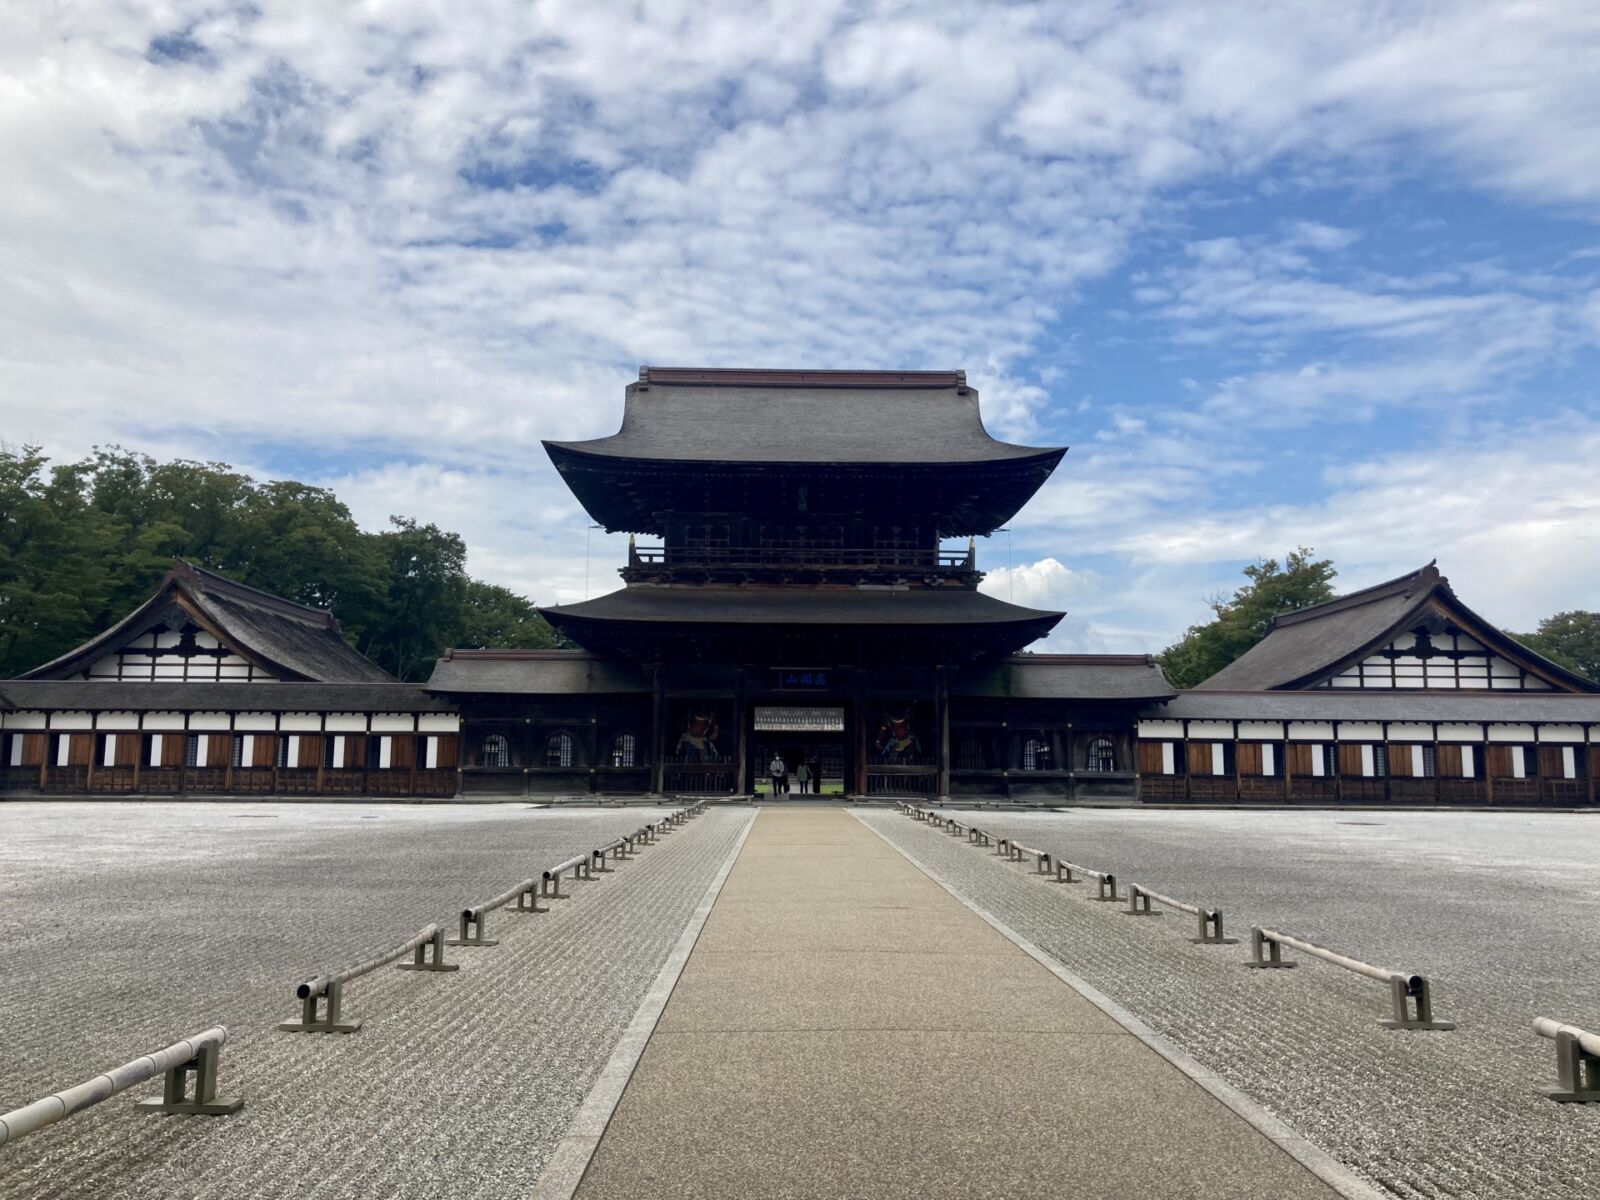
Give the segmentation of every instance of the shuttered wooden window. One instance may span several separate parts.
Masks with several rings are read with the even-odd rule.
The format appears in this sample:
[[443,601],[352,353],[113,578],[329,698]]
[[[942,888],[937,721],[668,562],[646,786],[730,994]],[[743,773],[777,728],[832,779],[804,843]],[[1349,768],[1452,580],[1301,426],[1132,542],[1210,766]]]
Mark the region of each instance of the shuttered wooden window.
[[1395,777],[1404,778],[1415,777],[1411,744],[1394,743],[1389,746],[1388,762],[1390,774]]
[[1362,750],[1362,745],[1353,743],[1340,743],[1337,748],[1337,754],[1340,774],[1349,777],[1362,777],[1364,773]]
[[95,735],[88,733],[75,733],[70,735],[68,764],[75,766],[87,766],[93,761],[95,742]]
[[438,745],[437,768],[454,770],[459,764],[458,734],[439,735]]
[[251,760],[253,766],[260,768],[271,768],[277,765],[277,736],[270,734],[254,734],[253,756]]
[[1438,774],[1445,778],[1463,778],[1463,759],[1460,745],[1452,744],[1440,744],[1437,749]]
[[1196,776],[1210,776],[1213,772],[1212,742],[1187,742],[1187,765],[1189,774]]
[[1511,746],[1495,744],[1486,747],[1486,757],[1489,777],[1501,779],[1513,777]]
[[296,761],[293,765],[300,769],[315,769],[323,764],[323,737],[315,734],[301,734],[299,738],[298,753]]
[[44,733],[28,733],[22,735],[22,765],[38,766],[44,762],[48,746],[48,735]]
[[1244,742],[1239,744],[1236,750],[1239,774],[1246,776],[1257,776],[1261,774],[1262,762],[1261,748],[1259,743]]
[[1313,753],[1321,747],[1303,743],[1290,743],[1287,748],[1287,757],[1288,769],[1294,777],[1310,777],[1314,774]]
[[1159,741],[1141,741],[1138,746],[1139,764],[1140,773],[1144,775],[1160,775],[1164,774],[1163,763],[1163,743]]

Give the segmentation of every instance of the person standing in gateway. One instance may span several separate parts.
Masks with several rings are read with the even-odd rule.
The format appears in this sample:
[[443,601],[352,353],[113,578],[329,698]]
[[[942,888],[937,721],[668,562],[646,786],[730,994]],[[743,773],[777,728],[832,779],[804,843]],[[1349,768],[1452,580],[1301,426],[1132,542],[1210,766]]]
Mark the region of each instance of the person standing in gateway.
[[803,757],[795,769],[795,776],[799,786],[799,794],[804,795],[808,794],[808,786],[810,778],[810,769]]
[[781,756],[775,753],[769,767],[769,772],[772,782],[772,792],[775,797],[782,792],[787,792],[787,767]]

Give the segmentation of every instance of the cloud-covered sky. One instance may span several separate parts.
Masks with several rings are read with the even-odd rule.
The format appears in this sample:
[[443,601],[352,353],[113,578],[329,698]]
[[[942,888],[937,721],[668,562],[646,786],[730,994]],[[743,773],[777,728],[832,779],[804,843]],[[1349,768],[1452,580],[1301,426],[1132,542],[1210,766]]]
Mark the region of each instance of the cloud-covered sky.
[[1152,650],[1172,639],[1248,561],[1306,543],[1335,559],[1349,588],[1437,559],[1470,604],[1513,628],[1567,607],[1600,608],[1600,5],[1389,3],[744,4],[211,0],[0,0],[0,437],[70,458],[106,442],[225,461],[332,485],[371,527],[400,512],[462,531],[475,573],[551,602],[610,588],[622,543],[597,533],[550,468],[538,440],[610,433],[639,364],[967,369],[997,436],[1073,447],[1055,477],[1004,534],[980,547],[996,594],[1069,610],[1053,648]]

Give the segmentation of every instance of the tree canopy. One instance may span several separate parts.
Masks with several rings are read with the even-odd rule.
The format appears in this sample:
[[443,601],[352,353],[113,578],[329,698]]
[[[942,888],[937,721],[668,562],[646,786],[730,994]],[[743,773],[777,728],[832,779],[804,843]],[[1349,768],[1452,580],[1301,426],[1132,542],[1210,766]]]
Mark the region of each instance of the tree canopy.
[[1573,610],[1555,614],[1540,621],[1535,632],[1527,634],[1512,634],[1516,639],[1537,653],[1592,680],[1600,681],[1600,612]]
[[37,447],[0,448],[0,677],[11,677],[70,650],[143,603],[177,556],[241,582],[303,603],[334,610],[350,643],[403,680],[425,678],[436,655],[449,646],[534,648],[556,646],[557,637],[526,598],[466,574],[466,546],[459,535],[397,515],[381,533],[364,532],[333,491],[292,481],[259,482],[222,463],[156,459],[113,446],[77,462],[52,467]]
[[1312,549],[1301,546],[1288,554],[1282,565],[1275,559],[1258,560],[1242,570],[1249,582],[1228,597],[1219,594],[1206,601],[1215,615],[1209,623],[1191,626],[1178,641],[1155,656],[1173,685],[1179,688],[1191,688],[1235,660],[1264,638],[1273,617],[1335,598],[1331,583],[1337,573],[1330,559],[1314,559]]

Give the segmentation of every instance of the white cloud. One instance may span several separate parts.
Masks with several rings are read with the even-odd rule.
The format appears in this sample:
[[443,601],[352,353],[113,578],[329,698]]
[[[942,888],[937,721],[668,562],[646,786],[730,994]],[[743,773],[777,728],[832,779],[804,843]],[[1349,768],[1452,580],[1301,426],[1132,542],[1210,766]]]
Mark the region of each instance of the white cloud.
[[[8,5],[0,77],[0,429],[69,454],[96,440],[245,461],[285,461],[301,447],[371,523],[396,510],[462,528],[481,572],[540,597],[574,598],[582,515],[565,496],[537,442],[614,428],[625,382],[640,362],[968,367],[996,434],[1023,439],[1051,423],[1049,386],[1065,388],[1075,350],[1060,328],[1090,284],[1116,269],[1152,222],[1172,220],[1187,185],[1226,186],[1276,162],[1334,182],[1433,168],[1531,203],[1583,203],[1600,193],[1600,95],[1592,85],[1600,11],[1579,2],[1505,11],[1489,6],[1191,4],[877,5],[792,0],[758,7],[489,2],[465,7],[399,0],[356,13],[335,4],[169,0],[150,5]],[[1287,222],[1275,246],[1244,239],[1197,246],[1193,267],[1150,283],[1146,296],[1199,336],[1239,337],[1265,355],[1310,332],[1400,348],[1364,361],[1314,356],[1241,370],[1212,394],[1210,416],[1367,411],[1400,398],[1474,397],[1567,345],[1580,324],[1577,298],[1479,272],[1406,284],[1338,275],[1328,263],[1362,246],[1354,231],[1311,219]],[[1104,546],[1182,503],[1204,514],[1212,487],[1254,469],[1251,446],[1198,445],[1181,425],[1105,405],[1107,439],[1077,453],[1017,523],[1042,535],[1087,530]]]
[[1070,569],[1053,556],[1036,561],[1009,567],[990,567],[979,589],[996,597],[1021,606],[1046,610],[1066,610],[1073,600],[1095,591],[1103,583],[1094,572]]
[[1117,548],[1135,561],[1170,568],[1247,561],[1305,544],[1336,562],[1341,590],[1350,590],[1399,575],[1436,557],[1464,600],[1493,621],[1511,628],[1531,628],[1539,618],[1566,608],[1595,608],[1595,583],[1600,556],[1600,481],[1591,465],[1600,458],[1600,420],[1569,413],[1548,423],[1507,429],[1468,444],[1442,440],[1437,449],[1380,455],[1335,470],[1328,498],[1308,503],[1260,505],[1172,514],[1125,534]]

